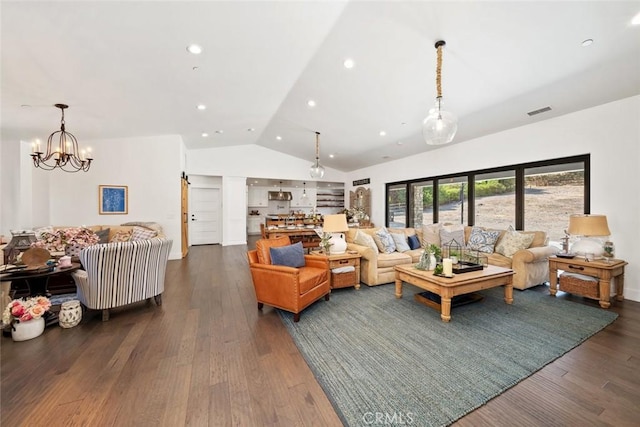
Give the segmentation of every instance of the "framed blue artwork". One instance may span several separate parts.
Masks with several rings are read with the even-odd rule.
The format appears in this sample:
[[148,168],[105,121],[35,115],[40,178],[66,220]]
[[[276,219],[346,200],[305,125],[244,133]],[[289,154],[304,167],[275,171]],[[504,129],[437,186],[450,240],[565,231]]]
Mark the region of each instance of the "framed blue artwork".
[[103,215],[110,214],[128,214],[128,190],[127,186],[103,185],[99,185],[99,214]]

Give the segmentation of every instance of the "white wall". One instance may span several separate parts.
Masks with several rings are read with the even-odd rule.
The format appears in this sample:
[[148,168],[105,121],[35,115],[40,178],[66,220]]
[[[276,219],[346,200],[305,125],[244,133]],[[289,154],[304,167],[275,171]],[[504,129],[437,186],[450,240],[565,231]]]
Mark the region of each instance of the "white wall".
[[[161,224],[167,237],[173,240],[171,259],[181,259],[181,233],[180,222],[181,190],[180,186],[182,137],[172,135],[142,138],[130,138],[82,142],[92,146],[95,158],[89,172],[68,173],[57,171],[48,172],[37,170],[33,173],[46,174],[49,178],[49,203],[50,211],[48,223],[54,225],[77,225],[110,224],[115,225],[133,221],[152,221]],[[98,185],[126,185],[128,189],[128,215],[100,215],[98,208]]]
[[640,263],[634,260],[640,259],[640,182],[635,176],[640,165],[640,95],[518,128],[447,146],[410,157],[355,171],[348,174],[347,179],[346,193],[355,189],[350,185],[354,179],[371,178],[372,221],[377,225],[384,224],[385,210],[385,183],[425,177],[584,154],[591,153],[591,213],[606,214],[611,232],[611,240],[616,244],[616,256],[630,262],[625,271],[625,298],[640,302]]

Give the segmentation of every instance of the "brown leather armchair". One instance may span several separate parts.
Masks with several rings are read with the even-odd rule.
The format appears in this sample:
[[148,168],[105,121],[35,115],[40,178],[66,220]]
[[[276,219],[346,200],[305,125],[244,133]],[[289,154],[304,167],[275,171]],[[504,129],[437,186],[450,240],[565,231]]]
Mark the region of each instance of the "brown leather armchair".
[[294,313],[294,322],[298,322],[300,318],[300,312],[323,296],[328,302],[330,295],[329,266],[327,258],[322,256],[304,255],[305,261],[305,266],[297,268],[271,264],[270,248],[285,246],[291,244],[288,235],[270,239],[261,239],[256,242],[256,249],[247,252],[253,282],[257,301],[258,309],[262,309],[265,304]]

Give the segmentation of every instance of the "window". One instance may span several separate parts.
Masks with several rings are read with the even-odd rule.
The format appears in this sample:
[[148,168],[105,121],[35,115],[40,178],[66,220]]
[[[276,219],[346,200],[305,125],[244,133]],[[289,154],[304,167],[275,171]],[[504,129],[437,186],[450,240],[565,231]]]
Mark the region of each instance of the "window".
[[479,174],[475,175],[474,191],[475,199],[475,216],[474,225],[496,229],[506,229],[510,226],[515,226],[516,208],[516,186],[515,169],[505,171]]
[[468,193],[467,182],[467,176],[460,176],[456,177],[443,179],[439,181],[438,190],[438,222],[442,223],[465,224],[468,206],[467,197]]
[[399,184],[397,185],[387,186],[387,227],[401,227],[403,228],[407,226],[406,217],[407,206],[406,189],[406,184]]
[[541,230],[546,232],[551,243],[559,243],[568,224],[569,215],[576,213],[589,213],[589,183],[590,155],[577,156],[468,172],[454,175],[421,178],[414,180],[387,184],[387,227],[419,227],[436,222],[473,225],[506,230],[510,225],[519,230]]
[[585,213],[585,167],[583,162],[570,163],[538,167],[526,168],[524,174],[525,189],[524,193],[525,209],[524,207],[526,228],[532,230],[545,230],[550,240],[559,243],[565,235],[564,231],[568,226],[569,215]]

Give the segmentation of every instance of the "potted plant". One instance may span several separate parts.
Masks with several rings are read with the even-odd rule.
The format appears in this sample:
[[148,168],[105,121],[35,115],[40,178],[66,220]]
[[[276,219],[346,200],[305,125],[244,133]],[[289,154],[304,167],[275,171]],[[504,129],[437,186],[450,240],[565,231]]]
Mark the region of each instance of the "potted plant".
[[45,326],[44,317],[45,313],[50,309],[51,303],[49,299],[43,296],[33,297],[13,300],[8,304],[3,313],[2,320],[4,326],[11,325],[12,338],[16,341],[22,341],[34,338],[42,334]]
[[333,243],[330,243],[331,235],[332,234],[324,232],[322,236],[320,242],[320,246],[323,250],[326,255],[330,255],[330,247]]

